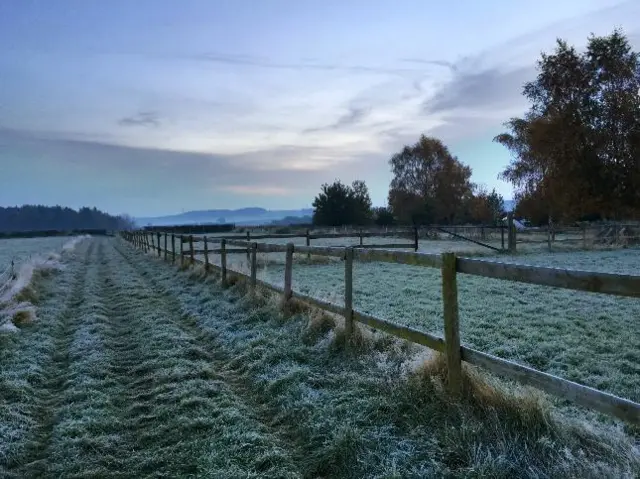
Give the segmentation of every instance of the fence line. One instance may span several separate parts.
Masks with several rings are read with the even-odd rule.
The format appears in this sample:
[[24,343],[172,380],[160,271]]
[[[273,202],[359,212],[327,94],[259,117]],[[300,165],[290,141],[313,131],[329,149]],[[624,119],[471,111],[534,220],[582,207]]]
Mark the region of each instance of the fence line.
[[[232,240],[241,240],[252,241],[270,239],[285,239],[304,238],[307,246],[311,246],[311,241],[316,239],[349,238],[359,238],[359,244],[353,246],[362,248],[413,249],[417,252],[419,247],[420,231],[426,231],[427,236],[432,232],[438,232],[500,252],[506,250],[515,251],[515,229],[512,215],[508,220],[512,233],[509,237],[509,243],[505,249],[505,231],[509,226],[442,226],[434,225],[418,227],[407,229],[398,229],[391,231],[367,231],[361,230],[354,232],[315,233],[308,229],[303,233],[282,233],[252,234],[248,231],[244,234],[245,238],[240,235],[226,235],[209,237],[209,241]],[[501,230],[501,247],[496,247],[463,235],[459,231],[464,232],[477,230],[481,231],[481,239],[485,238],[485,231]],[[410,243],[365,244],[363,239],[372,237],[406,237],[414,241]],[[188,243],[191,237],[187,235],[181,235],[182,243]],[[193,241],[197,243],[203,240],[196,237]]]
[[[445,354],[448,374],[447,387],[453,395],[460,394],[462,383],[461,362],[464,361],[515,381],[532,386],[580,405],[634,424],[640,424],[640,404],[546,373],[460,345],[456,276],[460,273],[574,290],[640,298],[640,276],[590,272],[553,268],[545,268],[458,257],[453,253],[434,254],[372,249],[368,250],[352,247],[323,247],[284,245],[221,238],[220,242],[221,266],[210,264],[207,254],[204,264],[207,271],[214,269],[221,272],[223,286],[227,284],[228,269],[226,263],[227,245],[238,246],[251,253],[251,271],[249,276],[234,270],[230,273],[249,279],[252,291],[259,285],[281,294],[285,305],[293,297],[319,308],[345,317],[347,339],[351,336],[354,321],[435,350]],[[352,268],[354,260],[387,262],[437,268],[441,269],[443,286],[444,338],[391,322],[353,309]],[[294,291],[292,287],[293,252],[341,258],[345,260],[345,288],[344,307]],[[285,284],[283,288],[258,280],[256,256],[258,252],[286,252]],[[149,236],[143,232],[123,232],[122,236],[135,245],[144,245]],[[207,246],[210,239],[189,237],[190,264],[204,263],[194,258],[193,242],[203,242]],[[180,255],[184,265],[184,249]]]

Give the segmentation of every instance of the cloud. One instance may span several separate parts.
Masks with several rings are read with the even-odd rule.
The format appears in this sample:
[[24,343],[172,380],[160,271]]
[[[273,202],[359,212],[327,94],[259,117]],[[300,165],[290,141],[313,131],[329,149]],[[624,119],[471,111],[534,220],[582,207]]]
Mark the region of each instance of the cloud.
[[129,127],[134,127],[138,126],[150,128],[155,128],[159,127],[161,123],[160,118],[158,113],[153,111],[141,111],[134,115],[122,118],[118,122],[119,125]]
[[350,106],[347,112],[343,114],[333,123],[329,125],[320,127],[307,128],[301,133],[313,133],[343,129],[360,123],[369,113],[372,107]]
[[401,58],[400,60],[403,62],[423,65],[436,66],[443,67],[455,71],[457,67],[455,63],[450,61],[442,60],[434,60],[415,58]]
[[426,67],[437,66],[448,66],[448,62],[441,60],[405,60],[401,60],[397,63],[406,63],[411,62],[422,66],[420,67],[409,68],[402,66],[387,66],[365,65],[344,64],[320,62],[313,59],[306,59],[302,61],[286,62],[275,61],[267,58],[241,54],[227,54],[214,52],[192,55],[176,55],[172,57],[198,61],[209,62],[235,66],[272,69],[307,70],[332,71],[342,71],[354,73],[372,73],[401,75],[425,73]]
[[[634,13],[640,9],[636,1],[624,1],[576,17],[555,22],[544,27],[524,34],[449,64],[450,77],[440,83],[422,105],[422,113],[428,117],[441,119],[441,123],[430,132],[450,138],[470,137],[495,128],[512,116],[523,114],[527,107],[527,102],[521,93],[525,82],[536,80],[537,72],[536,60],[540,57],[540,50],[548,51],[555,47],[556,37],[564,38],[582,49],[591,31],[598,35],[609,34],[621,19],[638,17]],[[627,33],[631,43],[636,47],[640,46],[638,27],[640,23],[637,19],[626,22],[630,29]],[[408,59],[420,63],[421,59]]]
[[[89,198],[99,207],[112,211],[127,211],[133,215],[160,214],[185,208],[216,207],[237,207],[242,204],[279,208],[292,204],[299,206],[309,204],[320,185],[338,176],[345,181],[378,178],[382,169],[386,177],[385,155],[357,148],[339,149],[290,145],[240,154],[226,155],[127,147],[88,141],[45,138],[28,132],[0,129],[0,162],[6,170],[0,177],[0,203],[34,201],[50,204],[75,204],[78,198]],[[29,175],[30,191],[38,191],[37,199],[33,199],[26,190],[13,188],[14,178]],[[378,184],[385,190],[388,182],[386,178]]]
[[339,118],[330,128],[333,129],[337,129],[353,125],[358,123],[370,113],[371,108],[367,107],[351,107],[348,112]]
[[289,195],[295,191],[294,189],[279,186],[261,185],[229,185],[222,188],[223,190],[242,195],[272,196],[285,196]]
[[488,68],[484,70],[466,69],[461,68],[456,70],[451,80],[439,88],[436,93],[424,102],[424,109],[427,114],[434,114],[458,110],[475,111],[493,108],[511,108],[523,105],[522,90],[524,83],[534,79],[536,75],[535,65],[510,69],[508,66]]

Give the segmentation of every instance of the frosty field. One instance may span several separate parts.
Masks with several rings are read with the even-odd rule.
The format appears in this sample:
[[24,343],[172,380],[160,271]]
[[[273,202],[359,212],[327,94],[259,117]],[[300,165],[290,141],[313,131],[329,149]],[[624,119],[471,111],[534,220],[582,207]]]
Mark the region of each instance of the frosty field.
[[4,271],[11,263],[12,259],[18,265],[32,257],[42,254],[55,253],[60,253],[64,245],[69,241],[70,237],[41,237],[39,238],[28,238],[0,239],[0,272]]
[[[214,275],[204,279],[198,271],[183,271],[134,249],[119,238],[93,238],[79,244],[75,252],[64,257],[65,268],[33,285],[40,291],[39,320],[20,329],[19,333],[0,335],[0,477],[214,477],[218,478],[415,477],[632,477],[640,474],[640,461],[633,439],[607,421],[584,428],[582,422],[558,416],[537,393],[469,375],[468,389],[460,400],[453,401],[443,389],[441,368],[425,349],[380,338],[367,341],[357,350],[345,350],[340,343],[340,326],[330,318],[302,311],[285,318],[269,296],[246,296],[240,284],[223,290]],[[418,290],[430,290],[429,270],[422,270],[407,284],[407,270],[381,270],[379,264],[369,280],[386,288],[395,283],[396,290],[377,292],[376,314],[401,303],[397,292],[403,287]],[[342,271],[341,264],[309,265],[293,269],[300,288],[329,270]],[[359,307],[366,303],[365,264],[357,268]],[[424,324],[439,308],[434,305],[414,316]],[[518,329],[503,328],[523,334],[520,319]],[[268,264],[266,275],[279,266]]]
[[[574,381],[636,401],[640,401],[640,325],[640,300],[593,293],[586,293],[459,274],[458,280],[461,338],[463,344]],[[440,271],[436,269],[386,263],[356,263],[354,267],[354,308],[376,316],[442,336],[443,326]],[[489,256],[485,259],[541,266],[636,275],[640,270],[640,249],[624,249],[613,251],[597,251]],[[293,272],[293,288],[298,291],[341,304],[344,290],[344,265],[337,259],[314,257],[309,262],[305,255],[295,255]],[[261,280],[282,286],[284,275],[284,259],[282,254],[260,254],[258,276]],[[229,255],[229,267],[245,273],[249,272],[249,264],[244,254]],[[436,242],[433,252],[446,245]],[[219,263],[219,256],[212,256],[210,261]]]
[[0,331],[15,328],[9,321],[17,314],[27,315],[32,318],[35,314],[35,307],[30,302],[35,293],[29,288],[35,273],[42,274],[61,267],[59,260],[62,254],[71,252],[79,242],[86,238],[80,235],[73,237],[59,237],[16,239],[10,239],[0,240]]

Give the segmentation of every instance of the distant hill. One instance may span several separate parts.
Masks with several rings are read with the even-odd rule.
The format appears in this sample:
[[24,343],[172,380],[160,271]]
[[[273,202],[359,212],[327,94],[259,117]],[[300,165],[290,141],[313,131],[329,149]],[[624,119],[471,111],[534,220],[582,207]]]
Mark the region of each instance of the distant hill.
[[[287,210],[268,210],[256,207],[235,210],[223,209],[204,210],[190,211],[179,214],[156,217],[145,217],[135,218],[136,224],[140,226],[154,226],[223,223],[234,223],[239,226],[253,226],[269,224],[283,219],[289,217],[299,217],[312,216],[313,209]],[[291,222],[291,218],[287,219]]]
[[[257,207],[251,207],[234,210],[227,209],[195,210],[173,215],[154,217],[141,217],[133,219],[138,226],[157,226],[203,224],[214,224],[233,223],[239,226],[253,226],[273,224],[303,224],[310,223],[313,213],[313,209],[285,210],[268,210]],[[504,200],[505,211],[512,211],[515,205],[515,200]]]

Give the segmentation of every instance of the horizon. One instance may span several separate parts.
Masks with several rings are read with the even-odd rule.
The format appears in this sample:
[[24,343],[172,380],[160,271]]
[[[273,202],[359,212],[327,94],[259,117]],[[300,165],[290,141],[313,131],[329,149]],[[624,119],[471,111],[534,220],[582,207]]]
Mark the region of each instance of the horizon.
[[[492,141],[510,117],[522,115],[527,109],[521,85],[536,78],[535,64],[542,52],[551,52],[558,37],[582,50],[590,34],[604,35],[621,26],[635,50],[640,50],[640,2],[599,0],[556,2],[545,0],[525,6],[504,0],[465,4],[462,10],[410,0],[371,5],[360,0],[349,3],[275,0],[268,3],[187,1],[90,3],[74,0],[54,4],[44,1],[8,2],[0,5],[0,106],[0,161],[5,168],[0,179],[0,205],[47,204],[78,208],[89,205],[106,212],[144,218],[175,215],[186,211],[261,207],[270,210],[308,209],[323,183],[339,179],[348,184],[357,178],[366,181],[374,205],[385,206],[391,175],[388,159],[405,145],[415,143],[421,134],[440,138],[456,157],[473,169],[472,181],[513,200],[513,188],[497,176],[510,161],[509,151]],[[499,21],[500,28],[485,28]]]

